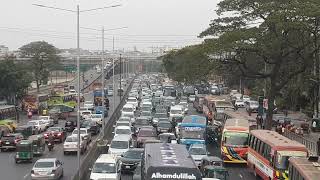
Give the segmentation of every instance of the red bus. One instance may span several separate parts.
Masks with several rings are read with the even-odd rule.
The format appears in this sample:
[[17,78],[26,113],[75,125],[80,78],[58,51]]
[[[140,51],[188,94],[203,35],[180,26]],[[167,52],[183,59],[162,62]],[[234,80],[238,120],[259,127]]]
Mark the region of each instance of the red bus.
[[308,153],[308,149],[303,145],[295,141],[289,139],[281,135],[274,131],[266,130],[250,130],[249,140],[248,159],[247,157],[248,166],[253,169],[255,175],[260,177],[265,180],[269,180],[288,179],[288,166],[290,157],[307,157]]
[[249,130],[250,125],[247,119],[239,119],[234,118],[230,119],[227,119],[225,123],[222,135],[221,144],[221,156],[224,162],[227,163],[247,163],[246,159],[247,159],[248,144]]

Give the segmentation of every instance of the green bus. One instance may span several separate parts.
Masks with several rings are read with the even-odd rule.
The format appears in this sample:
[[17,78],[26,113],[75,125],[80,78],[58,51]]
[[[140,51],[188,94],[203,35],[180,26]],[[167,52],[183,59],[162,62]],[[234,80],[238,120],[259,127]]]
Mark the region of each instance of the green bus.
[[64,94],[60,95],[54,95],[50,97],[48,102],[48,106],[51,107],[55,105],[59,105],[63,104],[71,107],[76,107],[77,105],[76,99],[74,94]]

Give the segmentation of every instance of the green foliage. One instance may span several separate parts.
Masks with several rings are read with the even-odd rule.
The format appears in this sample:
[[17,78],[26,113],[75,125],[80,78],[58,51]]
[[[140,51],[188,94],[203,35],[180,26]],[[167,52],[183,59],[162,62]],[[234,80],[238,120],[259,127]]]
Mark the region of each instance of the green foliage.
[[7,101],[11,103],[15,102],[16,98],[20,98],[24,95],[25,91],[28,87],[32,80],[32,79],[26,68],[23,66],[18,64],[14,64],[14,57],[5,57],[5,60],[1,61],[0,62],[0,85],[1,83],[0,90],[0,96],[6,97]]
[[47,81],[49,75],[49,71],[54,69],[58,69],[61,68],[59,63],[60,59],[58,55],[58,49],[44,41],[36,41],[23,46],[20,48],[21,52],[24,57],[30,58],[30,66],[33,73],[34,80],[36,81],[38,91],[39,93],[39,86],[40,86],[42,82]]
[[170,78],[180,82],[191,83],[197,82],[202,80],[206,80],[208,75],[211,73],[212,64],[210,60],[206,54],[206,47],[201,45],[195,45],[191,46],[178,50],[174,50],[163,56],[160,58],[162,59],[164,68],[168,74]]

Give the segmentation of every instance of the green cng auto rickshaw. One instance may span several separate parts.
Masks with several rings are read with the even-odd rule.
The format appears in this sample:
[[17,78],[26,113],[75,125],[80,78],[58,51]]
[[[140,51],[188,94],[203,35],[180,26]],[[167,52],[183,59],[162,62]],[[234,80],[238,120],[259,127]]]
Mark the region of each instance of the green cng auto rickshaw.
[[33,154],[36,155],[40,155],[40,156],[44,153],[46,145],[44,136],[41,134],[37,135],[33,135],[29,137],[29,139],[32,143],[33,149]]
[[24,137],[26,139],[30,138],[28,137],[32,135],[33,135],[33,127],[29,125],[21,125],[23,126],[18,126],[15,131],[17,133],[21,133]]
[[228,170],[224,167],[219,166],[215,166],[209,165],[210,166],[205,166],[204,168],[203,177],[206,178],[214,178],[222,180],[227,180],[229,175],[228,172]]
[[16,151],[15,162],[18,163],[22,161],[25,161],[32,162],[33,156],[33,148],[32,141],[28,140],[20,140],[16,145]]

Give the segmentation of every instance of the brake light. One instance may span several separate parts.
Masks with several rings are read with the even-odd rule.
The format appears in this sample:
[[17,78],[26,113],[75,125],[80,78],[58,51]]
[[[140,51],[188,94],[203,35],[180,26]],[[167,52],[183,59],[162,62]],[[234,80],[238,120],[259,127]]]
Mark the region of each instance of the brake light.
[[56,135],[60,136],[63,134],[59,133]]

